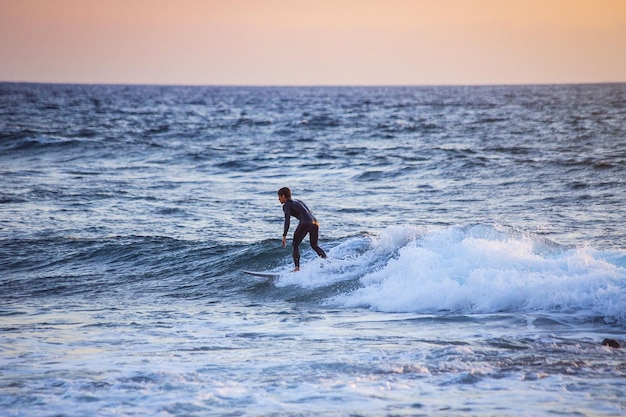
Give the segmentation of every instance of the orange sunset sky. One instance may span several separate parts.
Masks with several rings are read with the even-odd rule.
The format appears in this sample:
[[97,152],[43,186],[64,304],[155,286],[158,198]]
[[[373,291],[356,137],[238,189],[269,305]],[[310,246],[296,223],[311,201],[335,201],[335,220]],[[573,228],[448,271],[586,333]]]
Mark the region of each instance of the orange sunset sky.
[[0,81],[221,85],[426,85],[626,82],[626,0],[168,0],[0,0]]

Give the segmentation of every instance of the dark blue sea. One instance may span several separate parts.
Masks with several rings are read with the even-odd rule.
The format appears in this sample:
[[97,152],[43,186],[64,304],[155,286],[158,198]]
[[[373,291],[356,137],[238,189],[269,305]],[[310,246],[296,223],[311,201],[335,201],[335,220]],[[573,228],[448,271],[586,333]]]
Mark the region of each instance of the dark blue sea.
[[[0,416],[626,416],[626,350],[602,345],[605,338],[626,346],[626,84],[446,87],[192,87],[24,84],[0,83]],[[286,185],[312,209],[320,223],[320,244],[330,256],[323,261],[303,242],[302,272],[292,273],[291,250],[281,246],[283,213],[275,191]],[[281,277],[271,282],[242,274],[243,269],[278,273]]]

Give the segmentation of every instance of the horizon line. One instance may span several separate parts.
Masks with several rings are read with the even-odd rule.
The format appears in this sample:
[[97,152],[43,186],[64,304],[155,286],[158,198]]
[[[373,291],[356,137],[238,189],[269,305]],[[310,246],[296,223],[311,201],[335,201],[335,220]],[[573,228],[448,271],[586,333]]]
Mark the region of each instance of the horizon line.
[[22,84],[45,85],[65,85],[88,86],[134,86],[157,87],[206,87],[253,88],[367,88],[387,88],[392,87],[405,88],[409,87],[413,88],[418,87],[502,87],[525,86],[556,86],[579,85],[597,85],[626,84],[626,81],[591,81],[569,82],[525,82],[517,83],[513,82],[509,83],[450,83],[446,84],[442,83],[424,84],[283,84],[234,84],[226,83],[222,84],[178,83],[104,82],[41,81],[10,81],[0,80],[0,84]]

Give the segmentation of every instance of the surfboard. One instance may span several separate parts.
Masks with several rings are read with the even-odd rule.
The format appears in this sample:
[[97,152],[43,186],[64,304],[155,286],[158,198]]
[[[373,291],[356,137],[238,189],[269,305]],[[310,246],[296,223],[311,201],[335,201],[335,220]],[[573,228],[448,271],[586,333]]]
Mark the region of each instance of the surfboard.
[[261,278],[266,278],[264,279],[271,280],[276,279],[280,277],[280,274],[274,273],[258,272],[254,271],[242,270],[243,273],[249,275]]

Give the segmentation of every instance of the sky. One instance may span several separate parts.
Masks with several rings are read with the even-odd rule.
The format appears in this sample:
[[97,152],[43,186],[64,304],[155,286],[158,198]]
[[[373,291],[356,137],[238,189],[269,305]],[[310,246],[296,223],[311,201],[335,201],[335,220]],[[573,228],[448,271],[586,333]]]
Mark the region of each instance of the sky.
[[626,0],[0,0],[0,81],[72,83],[214,85],[453,85],[626,82]]

